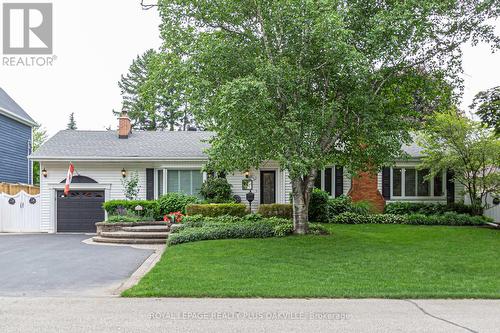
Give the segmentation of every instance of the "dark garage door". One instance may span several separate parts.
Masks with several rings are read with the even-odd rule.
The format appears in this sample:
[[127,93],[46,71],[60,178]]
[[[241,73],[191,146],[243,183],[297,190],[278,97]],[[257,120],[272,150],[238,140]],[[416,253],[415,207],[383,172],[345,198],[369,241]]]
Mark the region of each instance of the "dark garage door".
[[95,222],[104,221],[104,211],[102,207],[104,200],[104,191],[71,191],[68,196],[64,196],[63,191],[57,191],[57,232],[96,232]]

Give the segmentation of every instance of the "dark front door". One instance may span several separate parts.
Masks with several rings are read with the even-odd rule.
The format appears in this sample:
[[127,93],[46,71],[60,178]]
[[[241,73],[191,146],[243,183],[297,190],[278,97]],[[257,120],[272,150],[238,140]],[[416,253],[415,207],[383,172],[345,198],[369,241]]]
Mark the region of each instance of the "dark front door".
[[104,221],[104,212],[102,205],[104,202],[104,191],[88,191],[83,190],[79,191],[70,191],[69,196],[64,196],[63,191],[57,191],[57,232],[96,232],[95,222],[99,222]]
[[260,193],[261,197],[260,204],[269,204],[276,203],[276,171],[261,171],[260,176]]

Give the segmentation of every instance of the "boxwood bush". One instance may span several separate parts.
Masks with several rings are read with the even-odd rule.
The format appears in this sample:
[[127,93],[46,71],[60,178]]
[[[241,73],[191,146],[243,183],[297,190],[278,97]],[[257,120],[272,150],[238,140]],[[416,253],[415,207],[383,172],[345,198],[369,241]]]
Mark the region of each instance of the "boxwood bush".
[[203,197],[208,203],[225,203],[233,201],[231,187],[229,183],[226,178],[209,177],[203,184],[201,188],[200,193]]
[[186,207],[186,215],[200,215],[210,217],[222,216],[224,215],[237,216],[241,217],[247,214],[247,206],[243,204],[231,203],[224,203],[220,204],[188,204]]
[[277,217],[289,219],[292,219],[293,215],[293,205],[291,204],[261,204],[258,210],[258,214],[262,215],[264,217]]
[[159,209],[162,216],[170,213],[179,211],[186,215],[186,207],[187,205],[199,202],[199,200],[197,197],[181,193],[171,192],[173,193],[168,193],[160,197],[158,201],[159,203]]
[[316,188],[312,190],[309,206],[309,221],[319,222],[324,223],[328,222],[329,218],[329,194],[326,192]]
[[[133,214],[142,217],[148,217],[152,219],[158,220],[162,220],[163,215],[161,215],[158,202],[153,200],[111,200],[106,202],[102,204],[103,209],[107,212],[109,216],[126,215]],[[134,209],[138,206],[142,207],[142,210],[137,211]]]

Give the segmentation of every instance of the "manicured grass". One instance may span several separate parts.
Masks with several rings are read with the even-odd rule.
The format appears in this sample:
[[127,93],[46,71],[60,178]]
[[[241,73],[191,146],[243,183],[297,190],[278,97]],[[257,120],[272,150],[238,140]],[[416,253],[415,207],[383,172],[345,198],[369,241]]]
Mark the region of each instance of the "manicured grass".
[[294,236],[283,238],[206,241],[179,245],[168,248],[161,260],[142,280],[138,285],[124,292],[123,296],[216,297],[335,297],[428,298],[500,298],[500,232],[483,228],[463,227],[387,225],[329,225],[332,236]]

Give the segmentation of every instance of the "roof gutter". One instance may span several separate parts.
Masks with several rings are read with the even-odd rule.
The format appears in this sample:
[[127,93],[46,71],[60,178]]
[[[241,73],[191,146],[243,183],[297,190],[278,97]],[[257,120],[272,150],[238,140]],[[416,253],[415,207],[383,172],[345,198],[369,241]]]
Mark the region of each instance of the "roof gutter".
[[22,117],[12,112],[2,108],[0,108],[0,114],[2,114],[21,123],[22,123],[31,127],[33,127],[37,125],[37,123],[35,122]]
[[100,157],[62,156],[37,156],[29,155],[28,158],[35,161],[102,161],[118,161],[116,162],[125,161],[150,161],[154,162],[171,161],[204,161],[208,160],[208,157],[104,157],[106,156]]

